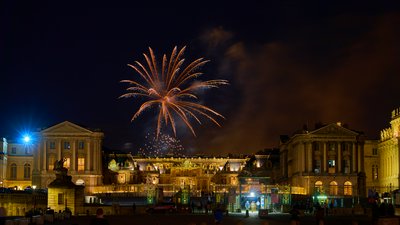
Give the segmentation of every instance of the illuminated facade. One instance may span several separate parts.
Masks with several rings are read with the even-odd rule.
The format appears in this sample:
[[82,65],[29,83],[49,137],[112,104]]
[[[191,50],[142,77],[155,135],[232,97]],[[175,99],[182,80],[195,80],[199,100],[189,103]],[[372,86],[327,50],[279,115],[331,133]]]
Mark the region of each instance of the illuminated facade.
[[144,188],[143,184],[150,185],[155,185],[163,189],[165,195],[169,196],[181,189],[188,188],[195,195],[200,195],[200,193],[210,193],[217,190],[215,178],[218,177],[218,183],[228,186],[238,186],[238,176],[242,169],[245,165],[248,158],[239,158],[193,157],[134,157],[127,153],[123,154],[108,154],[108,159],[106,163],[110,172],[105,175],[105,183],[118,185],[106,185],[96,188],[97,192],[109,192],[115,190],[115,188],[128,188],[128,191],[135,191],[140,192],[140,188]]
[[102,141],[104,135],[101,131],[88,129],[66,121],[40,131],[36,135],[36,152],[33,158],[34,164],[32,178],[32,184],[40,188],[45,188],[55,179],[55,175],[53,171],[55,161],[65,159],[64,167],[68,168],[68,174],[72,176],[72,181],[77,184],[85,184],[85,192],[91,192],[94,186],[102,185],[102,159],[101,155]]
[[[269,151],[255,154],[250,157],[139,157],[124,153],[102,155],[102,147],[103,133],[97,130],[88,129],[66,121],[51,127],[36,132],[31,143],[20,141],[8,141],[4,138],[0,139],[0,187],[15,187],[20,190],[29,187],[45,188],[56,178],[53,172],[54,162],[63,158],[74,183],[85,185],[85,193],[131,192],[146,195],[149,187],[162,188],[165,195],[170,196],[183,188],[188,188],[193,196],[203,193],[223,193],[232,192],[236,195],[245,195],[256,189],[260,193],[269,193],[268,185],[288,185],[292,194],[310,195],[321,194],[337,198],[356,196],[364,197],[372,193],[390,192],[399,188],[400,167],[398,138],[400,130],[400,108],[392,112],[390,127],[381,131],[381,140],[366,140],[362,133],[351,130],[338,123],[321,126],[311,132],[305,129],[291,136],[281,136],[281,144],[277,154],[273,154]],[[254,182],[267,177],[267,182]]]
[[[180,192],[185,192],[192,197],[201,197],[212,196],[216,202],[228,205],[232,210],[243,208],[246,200],[255,201],[262,199],[261,208],[266,208],[268,203],[271,204],[270,197],[271,189],[276,187],[273,183],[279,173],[279,149],[266,149],[251,156],[209,157],[139,157],[124,153],[112,153],[107,155],[105,164],[108,168],[108,172],[104,176],[104,185],[96,187],[94,191],[95,194],[108,193],[130,193],[134,196],[138,196],[145,197],[154,196],[155,190],[161,190],[162,195],[166,197],[178,196]],[[181,203],[185,204],[184,200]]]
[[[283,182],[289,184],[292,188],[292,193],[296,194],[315,195],[323,195],[332,198],[342,198],[354,196],[360,196],[367,197],[367,188],[372,189],[379,182],[372,175],[372,171],[378,161],[378,155],[374,154],[377,147],[377,141],[366,141],[361,133],[349,129],[343,126],[339,123],[335,123],[324,126],[321,126],[311,132],[305,129],[295,134],[291,137],[283,136],[280,148],[281,172],[282,177],[284,177]],[[364,168],[367,164],[368,168]]]
[[399,185],[400,173],[399,174],[400,166],[399,162],[400,158],[399,150],[400,114],[400,110],[399,108],[392,111],[391,119],[390,123],[391,127],[381,130],[381,137],[379,145],[378,150],[380,157],[379,179],[381,188],[380,192],[390,192],[394,190],[399,189]]
[[22,141],[19,141],[8,143],[4,137],[0,143],[0,187],[12,187],[20,190],[32,185],[32,179],[33,157],[33,149],[32,145],[23,143]]

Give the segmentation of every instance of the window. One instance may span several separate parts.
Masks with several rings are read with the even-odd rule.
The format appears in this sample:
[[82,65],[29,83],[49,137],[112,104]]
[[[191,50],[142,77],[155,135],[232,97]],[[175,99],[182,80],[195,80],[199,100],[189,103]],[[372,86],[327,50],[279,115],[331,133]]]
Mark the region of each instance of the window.
[[335,160],[328,160],[328,172],[331,173],[335,173],[335,167],[336,165]]
[[24,179],[30,179],[30,173],[31,169],[30,164],[29,165],[28,163],[24,165]]
[[69,151],[70,147],[70,143],[66,141],[65,143],[64,141],[64,149],[68,149]]
[[344,184],[344,195],[352,195],[352,183],[350,181],[346,181]]
[[84,142],[82,141],[81,140],[78,144],[78,149],[84,149]]
[[14,180],[17,178],[17,166],[14,162],[12,165],[11,163],[11,171],[10,178]]
[[378,149],[377,148],[373,148],[372,151],[372,155],[378,155]]
[[17,152],[17,148],[16,147],[12,147],[11,152],[12,154],[16,154]]
[[62,193],[58,193],[58,202],[59,206],[60,204],[64,204],[64,194]]
[[321,160],[314,160],[314,165],[315,165],[314,169],[314,173],[320,173],[321,171]]
[[337,182],[333,181],[331,182],[330,183],[330,195],[337,195],[338,193],[338,186]]
[[29,147],[27,146],[25,146],[25,153],[26,155],[30,154]]
[[49,144],[49,148],[51,149],[55,149],[55,142],[53,141],[52,140]]
[[49,163],[48,166],[48,170],[51,171],[54,169],[55,158],[52,154],[49,158],[48,163]]
[[65,158],[64,167],[68,169],[70,168],[70,158]]
[[84,169],[85,165],[85,158],[78,158],[78,171],[84,171],[85,167]]
[[378,166],[377,165],[373,165],[372,168],[372,176],[373,180],[377,180],[378,178]]
[[316,183],[315,181],[315,192],[320,193],[322,193],[322,189],[323,183],[321,181],[317,181]]

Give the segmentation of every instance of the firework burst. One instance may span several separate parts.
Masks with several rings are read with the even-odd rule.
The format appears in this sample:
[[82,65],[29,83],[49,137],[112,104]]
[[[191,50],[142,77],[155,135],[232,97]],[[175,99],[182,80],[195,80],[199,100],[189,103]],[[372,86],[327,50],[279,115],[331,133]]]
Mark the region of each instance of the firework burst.
[[133,116],[131,121],[135,120],[143,111],[153,106],[157,106],[158,110],[156,138],[158,138],[162,124],[171,126],[176,137],[176,124],[175,117],[179,117],[191,131],[194,136],[197,136],[190,121],[191,117],[201,125],[200,116],[207,118],[220,127],[220,125],[214,117],[224,118],[223,116],[210,108],[195,102],[198,98],[195,93],[196,90],[207,88],[213,88],[222,85],[228,84],[228,80],[217,80],[199,81],[194,80],[203,74],[197,70],[209,61],[202,58],[197,59],[185,67],[183,67],[184,60],[183,56],[186,46],[179,50],[175,46],[169,59],[164,53],[162,60],[161,69],[158,65],[153,50],[149,47],[149,55],[143,53],[146,63],[145,65],[137,61],[132,65],[128,63],[128,66],[134,69],[140,76],[142,82],[131,80],[122,80],[123,83],[128,83],[127,93],[120,96],[120,98],[137,97],[144,97],[147,101],[144,102]]
[[157,139],[156,135],[148,133],[145,137],[146,141],[143,147],[139,148],[139,153],[144,156],[158,157],[169,156],[169,155],[176,156],[184,156],[184,148],[178,139],[175,138],[167,134],[163,134],[161,131],[158,138]]

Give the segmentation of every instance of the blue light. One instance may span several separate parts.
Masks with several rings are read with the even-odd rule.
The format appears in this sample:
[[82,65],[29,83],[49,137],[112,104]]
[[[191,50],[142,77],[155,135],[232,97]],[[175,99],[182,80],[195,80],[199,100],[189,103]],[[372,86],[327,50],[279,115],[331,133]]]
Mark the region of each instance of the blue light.
[[23,140],[25,143],[29,143],[31,141],[31,137],[29,135],[25,135],[23,138]]

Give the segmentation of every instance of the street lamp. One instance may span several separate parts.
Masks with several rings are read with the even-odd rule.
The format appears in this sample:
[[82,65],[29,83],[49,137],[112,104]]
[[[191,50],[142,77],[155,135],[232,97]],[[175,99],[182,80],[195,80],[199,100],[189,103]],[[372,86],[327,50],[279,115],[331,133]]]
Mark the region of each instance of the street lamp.
[[30,136],[26,134],[26,135],[23,136],[23,140],[25,144],[29,144],[31,140],[31,137]]

